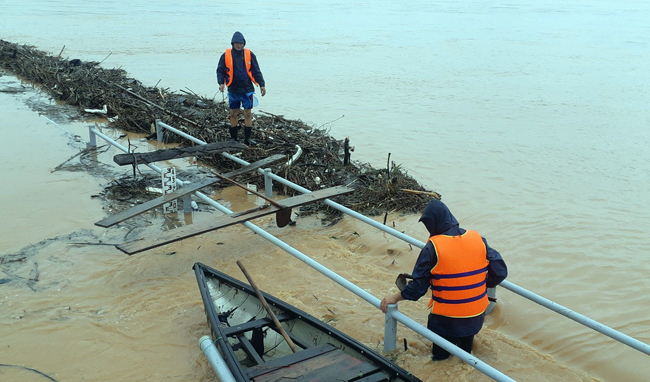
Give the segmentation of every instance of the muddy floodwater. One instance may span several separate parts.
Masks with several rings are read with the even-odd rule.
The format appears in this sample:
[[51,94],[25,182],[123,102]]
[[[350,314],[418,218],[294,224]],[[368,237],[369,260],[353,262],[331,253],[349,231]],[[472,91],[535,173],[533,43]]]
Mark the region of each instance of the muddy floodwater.
[[[30,88],[24,94],[0,94],[0,108],[4,121],[21,127],[6,130],[9,145],[3,154],[5,180],[13,186],[3,192],[2,281],[0,288],[1,325],[3,362],[34,368],[60,381],[89,380],[214,380],[215,376],[197,345],[197,338],[209,333],[198,288],[191,267],[197,260],[243,280],[235,261],[242,261],[263,289],[329,323],[381,352],[383,344],[383,316],[378,310],[241,225],[231,227],[128,257],[111,245],[131,237],[127,226],[103,229],[92,224],[111,213],[111,205],[97,197],[113,169],[115,176],[129,173],[109,162],[116,150],[107,150],[89,163],[68,160],[83,148],[89,122],[66,122],[66,108],[53,104]],[[419,250],[349,217],[332,227],[324,227],[316,216],[300,218],[296,227],[276,228],[273,217],[261,218],[254,223],[376,296],[395,290],[391,282],[399,272],[409,272]],[[499,330],[510,323],[509,314],[518,315],[520,301],[506,295],[486,321],[486,328],[476,337],[476,356],[517,380],[555,380],[584,381],[595,380],[586,371],[572,368]],[[448,380],[491,380],[456,358],[434,365],[429,360],[430,343],[407,329],[400,328],[398,335],[400,345],[405,338],[409,346],[386,355],[425,381]],[[235,211],[255,207],[258,198],[234,186],[212,196]],[[415,216],[390,215],[388,224],[415,236],[425,234]],[[37,381],[44,377],[30,370],[5,367],[0,370],[3,380]],[[425,325],[426,298],[418,303],[400,303],[400,310]],[[167,225],[166,218],[159,212],[144,219],[153,235]],[[190,217],[196,222],[221,214],[204,206]],[[21,89],[19,80],[3,75],[1,84],[8,89]],[[141,147],[151,149],[162,147],[135,140]],[[108,129],[107,133],[119,140],[121,132]],[[80,170],[70,163],[79,162],[87,171]]]
[[[268,3],[167,2],[8,0],[0,2],[0,38],[75,59],[101,61],[103,67],[121,67],[146,85],[185,89],[220,100],[213,69],[235,30],[241,30],[259,61],[268,86],[258,109],[329,128],[339,140],[348,136],[355,149],[352,158],[384,168],[388,154],[422,184],[439,193],[463,226],[478,230],[503,256],[509,267],[509,281],[650,345],[650,266],[646,241],[650,227],[650,141],[649,3],[644,1],[521,1],[516,3],[464,1],[398,3],[384,0],[371,2],[283,1]],[[382,350],[383,316],[379,311],[240,225],[128,257],[111,245],[186,222],[186,217],[166,218],[158,211],[136,222],[102,230],[92,224],[115,212],[99,195],[112,179],[131,172],[112,164],[113,149],[104,149],[95,157],[78,154],[88,139],[88,125],[97,122],[105,133],[126,145],[128,137],[144,151],[161,147],[103,127],[103,121],[70,122],[65,111],[34,91],[22,91],[20,81],[7,74],[0,76],[0,93],[1,171],[0,216],[0,364],[25,367],[0,366],[0,381],[45,381],[33,368],[59,381],[211,381],[216,379],[196,341],[209,332],[191,266],[199,261],[242,279],[235,261],[241,259],[261,288],[326,321],[371,347]],[[476,339],[476,356],[518,381],[648,381],[650,374],[650,357],[506,290],[498,288],[499,304]],[[316,217],[298,218],[296,226],[278,229],[270,216],[255,223],[379,298],[394,290],[393,281],[399,271],[410,271],[418,250],[348,217],[333,227],[324,227]],[[454,358],[434,365],[428,358],[430,343],[400,326],[398,341],[406,337],[409,347],[386,355],[425,381],[482,381],[488,378]],[[235,211],[253,207],[258,200],[237,188],[211,195]],[[387,223],[422,241],[427,235],[417,216],[390,215]],[[425,324],[426,301],[400,303],[400,311]],[[202,204],[191,220],[208,220],[220,214]],[[186,159],[172,162],[181,169],[198,169]]]

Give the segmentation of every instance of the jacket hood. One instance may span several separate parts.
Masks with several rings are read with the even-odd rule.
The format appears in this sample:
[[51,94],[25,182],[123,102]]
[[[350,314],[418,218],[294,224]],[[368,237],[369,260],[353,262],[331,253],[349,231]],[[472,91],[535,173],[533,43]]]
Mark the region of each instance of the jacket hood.
[[425,225],[431,236],[442,234],[453,228],[458,229],[459,223],[444,203],[438,200],[434,199],[427,204],[421,218],[419,220]]
[[232,39],[231,40],[231,45],[235,43],[243,43],[245,47],[246,41],[242,33],[238,31],[236,31],[233,35]]

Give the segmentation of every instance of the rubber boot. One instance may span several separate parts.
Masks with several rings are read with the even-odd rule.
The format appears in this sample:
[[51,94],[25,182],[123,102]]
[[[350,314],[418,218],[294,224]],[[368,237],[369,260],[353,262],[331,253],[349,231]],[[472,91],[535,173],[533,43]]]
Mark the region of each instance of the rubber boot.
[[245,138],[244,143],[249,146],[253,146],[257,145],[257,142],[251,139],[250,138],[252,131],[252,127],[245,127],[244,132],[245,130]]
[[230,127],[229,130],[231,138],[231,141],[238,141],[237,137],[238,131],[238,127]]

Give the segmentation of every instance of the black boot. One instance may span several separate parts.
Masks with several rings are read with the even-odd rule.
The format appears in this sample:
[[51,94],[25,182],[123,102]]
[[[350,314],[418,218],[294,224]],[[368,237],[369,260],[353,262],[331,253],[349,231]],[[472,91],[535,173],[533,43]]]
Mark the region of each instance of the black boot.
[[231,141],[238,141],[237,137],[238,131],[238,127],[230,127],[229,130],[231,138]]
[[245,130],[245,138],[244,142],[246,145],[253,146],[257,145],[257,142],[251,139],[250,138],[252,131],[252,127],[245,127],[244,132]]

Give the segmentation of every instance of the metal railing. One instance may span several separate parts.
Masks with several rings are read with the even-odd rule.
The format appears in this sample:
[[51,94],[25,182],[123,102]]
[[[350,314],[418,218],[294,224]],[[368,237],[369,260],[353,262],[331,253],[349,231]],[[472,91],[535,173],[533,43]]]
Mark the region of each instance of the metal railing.
[[[389,305],[389,309],[385,315],[385,329],[384,350],[389,351],[395,348],[396,343],[397,321],[413,330],[493,379],[499,381],[513,381],[511,378],[432,332],[425,327],[398,311],[397,305]],[[650,346],[531,292],[508,281],[503,281],[500,285],[509,290],[584,325],[611,337],[646,354],[650,355]],[[316,270],[379,309],[380,300],[364,290],[292,247],[250,222],[244,222],[245,226]],[[338,210],[417,247],[422,248],[424,243],[328,199],[323,202]],[[270,169],[258,169],[257,171],[265,177],[265,189],[267,196],[271,196],[272,192],[271,182],[274,180],[303,193],[312,192],[272,173]],[[156,121],[157,139],[162,142],[163,136],[163,128],[175,133],[193,142],[203,145],[207,143],[160,121]],[[95,135],[99,136],[111,144],[128,153],[128,149],[106,136],[92,126],[89,128],[91,145],[95,144]],[[233,212],[207,196],[197,191],[193,194],[224,213],[229,214]],[[242,165],[249,165],[247,161],[227,153],[221,153],[221,155]],[[159,172],[163,171],[156,166],[147,164],[147,166]],[[181,187],[186,182],[177,181]]]

